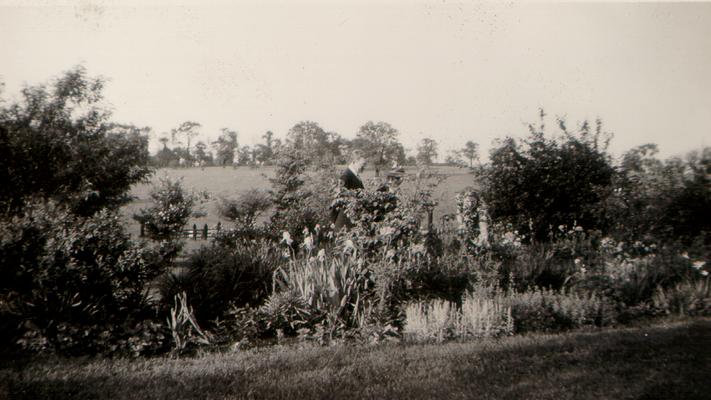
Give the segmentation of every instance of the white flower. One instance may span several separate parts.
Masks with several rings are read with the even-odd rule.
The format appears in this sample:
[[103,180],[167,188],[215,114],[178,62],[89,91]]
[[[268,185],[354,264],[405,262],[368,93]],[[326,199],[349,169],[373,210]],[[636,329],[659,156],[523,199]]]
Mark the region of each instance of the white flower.
[[574,261],[575,265],[580,265],[582,261],[580,258],[576,258]]
[[321,248],[317,254],[317,256],[318,260],[322,262],[325,261],[326,255],[325,250]]
[[290,258],[290,253],[289,249],[284,249],[282,252],[282,257],[286,258]]
[[310,235],[309,235],[305,237],[303,242],[302,245],[305,250],[310,251],[313,249],[314,245],[314,241],[312,236]]
[[344,252],[349,252],[347,251],[351,250],[355,251],[355,246],[352,240],[349,239],[344,242]]
[[382,227],[379,232],[381,236],[387,236],[395,233],[395,229],[393,227],[389,226],[384,226],[386,227]]
[[282,242],[287,244],[289,247],[293,242],[293,241],[288,231],[284,231],[283,234]]
[[690,259],[689,258],[688,252],[684,252],[680,254],[681,257],[686,259]]
[[704,261],[695,261],[692,263],[692,267],[695,269],[699,270],[707,263]]
[[709,274],[709,272],[705,270],[703,270],[702,272],[701,270],[701,275],[704,276],[708,276]]
[[411,249],[412,253],[417,254],[424,254],[426,250],[424,245],[422,244],[417,244],[411,247]]

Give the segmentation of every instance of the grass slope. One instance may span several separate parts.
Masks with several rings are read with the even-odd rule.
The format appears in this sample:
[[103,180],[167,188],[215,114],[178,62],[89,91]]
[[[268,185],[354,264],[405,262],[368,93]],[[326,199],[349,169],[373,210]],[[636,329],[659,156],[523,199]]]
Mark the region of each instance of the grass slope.
[[105,360],[52,360],[10,363],[0,370],[0,398],[25,399],[63,398],[162,399],[200,398],[364,398],[595,399],[708,399],[711,393],[711,318],[669,323],[661,322],[651,326],[555,335],[535,335],[465,343],[414,345],[389,344],[377,346],[291,347],[275,347],[230,354],[215,354],[183,359]]

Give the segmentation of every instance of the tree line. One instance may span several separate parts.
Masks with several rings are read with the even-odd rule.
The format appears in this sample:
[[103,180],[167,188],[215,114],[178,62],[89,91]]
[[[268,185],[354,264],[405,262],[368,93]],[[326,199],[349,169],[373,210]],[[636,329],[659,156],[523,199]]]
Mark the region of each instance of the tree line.
[[[399,138],[400,132],[389,123],[381,121],[377,122],[369,121],[362,125],[353,139],[346,138],[335,132],[327,131],[314,121],[300,121],[290,128],[283,139],[276,137],[274,132],[268,131],[260,138],[264,141],[252,146],[239,144],[238,132],[229,128],[222,128],[216,140],[212,141],[200,140],[194,143],[193,138],[201,136],[201,124],[194,121],[185,121],[171,131],[169,135],[165,133],[158,139],[162,146],[151,158],[152,165],[159,167],[222,166],[249,166],[260,165],[267,166],[276,164],[280,150],[287,147],[303,151],[317,164],[326,165],[345,164],[351,150],[358,150],[365,154],[370,165],[374,168],[377,176],[383,170],[395,165],[432,165],[436,162],[440,153],[438,142],[430,138],[422,139],[416,149],[416,154],[408,156],[405,148]],[[474,163],[478,161],[478,144],[469,140],[461,150],[449,151],[445,159],[446,164],[467,167],[474,167]]]

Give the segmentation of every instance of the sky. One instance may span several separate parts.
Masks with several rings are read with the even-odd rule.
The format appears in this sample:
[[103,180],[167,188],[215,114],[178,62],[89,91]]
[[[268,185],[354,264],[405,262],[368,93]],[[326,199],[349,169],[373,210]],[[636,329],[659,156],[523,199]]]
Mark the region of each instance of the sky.
[[254,1],[250,2],[144,1],[0,1],[0,79],[5,85],[3,97],[12,100],[23,86],[44,83],[77,65],[83,65],[91,76],[101,76],[109,80],[103,93],[116,121],[152,127],[151,149],[158,148],[158,138],[188,119],[202,123],[202,140],[214,140],[223,126],[238,131],[241,146],[257,144],[268,129],[281,139],[295,122],[310,120],[347,138],[353,138],[366,121],[386,121],[400,131],[400,141],[414,154],[417,144],[428,136],[440,144],[440,160],[451,149],[462,148],[467,140],[478,142],[485,155],[496,138],[526,136],[528,123],[537,122],[539,107],[548,114],[548,126],[553,128],[556,117],[564,117],[572,128],[584,120],[603,119],[604,129],[614,134],[610,150],[617,155],[639,144],[658,143],[661,157],[676,156],[711,143],[711,3],[497,3],[434,1]]

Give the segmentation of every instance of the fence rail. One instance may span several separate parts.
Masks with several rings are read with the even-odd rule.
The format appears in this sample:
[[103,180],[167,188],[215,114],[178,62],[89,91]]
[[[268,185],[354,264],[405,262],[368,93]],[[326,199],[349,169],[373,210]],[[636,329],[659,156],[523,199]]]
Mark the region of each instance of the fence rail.
[[[193,224],[192,227],[188,226],[184,227],[180,232],[180,238],[189,238],[193,240],[206,240],[210,238],[215,236],[215,234],[223,230],[222,226],[219,221],[215,226],[211,228],[208,224],[204,224],[204,226],[199,228],[197,224]],[[140,229],[140,237],[145,237],[145,228],[143,224],[141,224]]]

